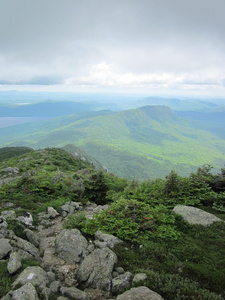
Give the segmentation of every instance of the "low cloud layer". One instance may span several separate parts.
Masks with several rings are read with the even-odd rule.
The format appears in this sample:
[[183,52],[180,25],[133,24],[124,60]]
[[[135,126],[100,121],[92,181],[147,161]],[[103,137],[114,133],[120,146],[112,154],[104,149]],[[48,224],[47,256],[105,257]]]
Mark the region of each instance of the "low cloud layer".
[[198,91],[207,94],[225,96],[225,20],[224,16],[225,6],[225,0],[191,0],[187,1],[179,0],[114,0],[64,0],[44,0],[12,0],[8,1],[0,0],[1,7],[0,14],[0,90],[22,86],[27,88],[36,86],[36,90],[48,86],[53,89],[75,90],[100,89],[120,90],[127,89],[148,92],[158,90],[186,93]]

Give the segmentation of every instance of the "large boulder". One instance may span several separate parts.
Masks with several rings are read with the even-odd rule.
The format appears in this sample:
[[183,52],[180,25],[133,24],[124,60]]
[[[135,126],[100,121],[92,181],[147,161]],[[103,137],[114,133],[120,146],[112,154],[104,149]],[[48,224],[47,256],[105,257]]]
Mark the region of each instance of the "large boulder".
[[31,283],[33,286],[43,288],[47,285],[48,281],[47,273],[40,267],[38,266],[34,266],[36,267],[27,267],[17,278],[13,283],[12,286],[14,289],[17,285],[21,285],[20,286],[27,284],[25,283]]
[[19,252],[12,252],[10,255],[7,266],[7,269],[10,274],[14,274],[15,273],[22,267],[21,258],[19,254],[17,253]]
[[88,287],[97,288],[106,291],[110,291],[111,289],[112,274],[114,267],[114,265],[117,261],[117,256],[113,251],[106,247],[102,249],[96,249],[87,256],[82,261],[78,271],[78,279],[84,287]]
[[27,228],[23,230],[25,231],[24,232],[29,242],[33,244],[34,246],[38,248],[40,244],[40,237],[33,231]]
[[36,290],[32,284],[31,283],[27,283],[18,289],[14,290],[11,294],[11,299],[14,300],[39,300]]
[[63,229],[57,237],[55,241],[56,249],[56,253],[57,255],[68,263],[70,263],[74,264],[80,262],[83,253],[86,249],[88,247],[88,243],[84,236],[82,235],[78,229]]
[[11,240],[10,239],[10,244],[13,248],[17,250],[21,250],[25,252],[31,256],[35,259],[38,260],[40,259],[40,255],[39,251],[34,245],[27,241],[23,239],[16,236],[13,236]]
[[157,293],[144,286],[140,286],[142,287],[132,288],[129,290],[118,296],[117,296],[116,300],[141,300],[163,300],[163,298]]
[[0,239],[0,259],[1,259],[7,256],[9,252],[13,249],[9,242],[11,241],[9,239],[1,238]]
[[174,213],[181,216],[182,218],[190,224],[193,225],[197,225],[208,226],[214,223],[215,222],[222,222],[224,221],[214,215],[204,211],[195,207],[182,205],[178,205],[174,207],[173,212]]

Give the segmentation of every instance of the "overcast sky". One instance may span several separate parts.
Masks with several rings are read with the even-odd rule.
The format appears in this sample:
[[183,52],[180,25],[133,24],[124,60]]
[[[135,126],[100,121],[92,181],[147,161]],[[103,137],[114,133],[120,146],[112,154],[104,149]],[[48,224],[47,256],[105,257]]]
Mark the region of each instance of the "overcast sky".
[[225,96],[225,0],[0,0],[0,90],[8,90],[12,89],[25,90],[99,91],[159,93],[165,94],[169,93],[189,95],[212,95]]

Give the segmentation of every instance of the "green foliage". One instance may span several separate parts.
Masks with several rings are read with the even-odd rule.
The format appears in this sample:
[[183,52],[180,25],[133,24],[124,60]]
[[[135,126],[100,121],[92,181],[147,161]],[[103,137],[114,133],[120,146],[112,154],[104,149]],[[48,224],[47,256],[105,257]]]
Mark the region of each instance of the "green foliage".
[[24,232],[25,226],[21,223],[19,221],[7,218],[8,229],[14,231],[15,235],[21,238],[26,240],[27,238],[25,233]]
[[160,291],[160,295],[166,299],[169,300],[219,300],[224,299],[216,294],[206,289],[202,289],[198,283],[187,278],[182,277],[176,274],[169,274],[150,271],[146,273],[148,277],[146,281],[146,285],[153,290]]
[[87,221],[83,230],[87,233],[92,234],[97,230],[99,230],[113,234],[124,240],[141,243],[150,238],[161,238],[176,239],[178,235],[174,227],[175,217],[171,215],[165,206],[159,205],[154,208],[147,204],[134,200],[121,199],[120,199],[112,204],[109,209],[105,210],[94,216],[94,218]]
[[31,151],[34,149],[27,147],[3,147],[5,148],[0,148],[0,162],[6,159],[22,155],[23,154]]
[[13,276],[10,276],[7,270],[7,261],[0,261],[0,297],[2,297],[7,294],[10,290],[11,288],[11,284],[12,284],[14,280]]
[[69,229],[71,229],[76,228],[80,230],[81,229],[84,227],[86,221],[85,214],[83,211],[81,211],[74,214],[70,215],[69,215],[64,223],[64,228]]
[[21,260],[22,266],[22,268],[23,270],[27,268],[27,267],[34,266],[39,266],[40,264],[39,262],[31,258],[25,258]]

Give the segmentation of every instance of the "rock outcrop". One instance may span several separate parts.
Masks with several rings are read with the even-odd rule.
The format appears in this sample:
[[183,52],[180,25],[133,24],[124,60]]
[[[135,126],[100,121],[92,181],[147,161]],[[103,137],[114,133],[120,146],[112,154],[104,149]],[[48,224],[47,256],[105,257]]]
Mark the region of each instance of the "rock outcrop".
[[181,216],[182,218],[190,224],[193,225],[197,225],[208,226],[214,223],[215,222],[222,222],[224,221],[214,215],[204,211],[195,207],[188,206],[182,205],[177,205],[173,210],[174,213]]
[[[146,274],[133,274],[116,265],[117,261],[117,257],[113,250],[116,245],[123,243],[123,241],[110,234],[103,233],[99,231],[96,232],[93,240],[87,240],[78,229],[63,229],[63,222],[68,215],[82,209],[87,218],[91,218],[97,212],[107,207],[99,205],[88,203],[85,207],[79,202],[68,203],[58,212],[51,208],[48,208],[45,213],[39,214],[39,223],[36,228],[28,222],[24,222],[24,218],[18,218],[14,210],[8,211],[3,211],[0,216],[1,223],[0,224],[0,259],[7,261],[7,271],[16,278],[12,285],[12,289],[8,294],[1,298],[1,300],[36,300],[43,299],[47,300],[53,297],[58,300],[68,300],[73,299],[77,300],[136,299],[149,299],[160,300],[160,296],[147,288],[143,287],[132,289],[132,282],[143,284]],[[8,229],[8,220],[15,220],[23,225],[23,238],[16,235],[13,231]],[[37,262],[38,266],[31,266],[24,268],[22,263],[25,257]],[[32,215],[28,217],[32,220]]]

